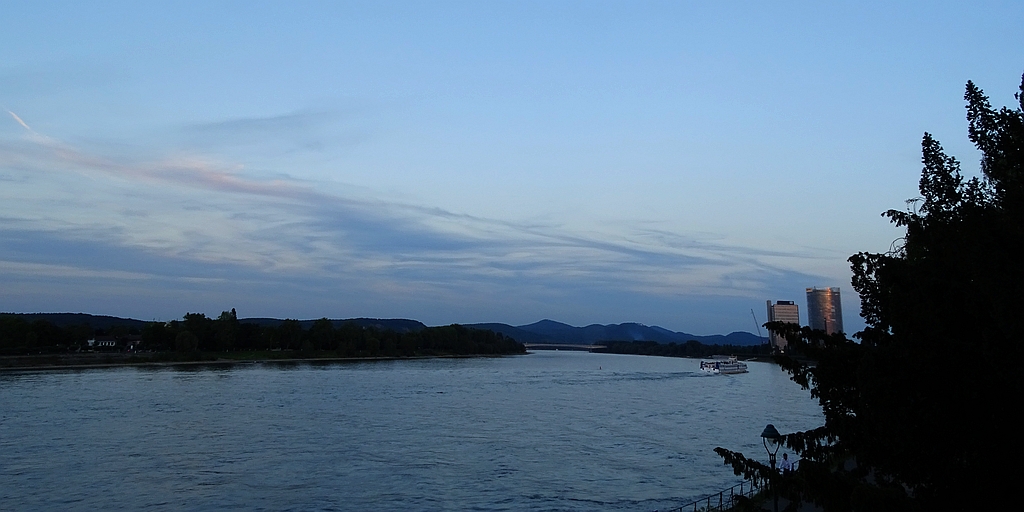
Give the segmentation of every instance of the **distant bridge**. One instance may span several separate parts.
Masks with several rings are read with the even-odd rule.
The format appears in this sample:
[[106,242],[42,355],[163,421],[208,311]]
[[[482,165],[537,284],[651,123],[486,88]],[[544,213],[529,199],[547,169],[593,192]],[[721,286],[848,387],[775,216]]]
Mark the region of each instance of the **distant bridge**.
[[541,343],[523,343],[527,350],[535,349],[538,350],[561,350],[592,351],[595,349],[603,349],[607,346],[599,345],[569,344]]

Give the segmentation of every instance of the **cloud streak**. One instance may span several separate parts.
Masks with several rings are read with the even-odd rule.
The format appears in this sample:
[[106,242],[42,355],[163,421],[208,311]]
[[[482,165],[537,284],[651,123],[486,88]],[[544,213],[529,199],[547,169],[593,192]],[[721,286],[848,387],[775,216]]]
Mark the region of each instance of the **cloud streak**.
[[[75,175],[91,201],[63,201],[45,212],[17,208],[17,192],[0,212],[24,239],[55,239],[53,248],[30,244],[1,256],[0,272],[27,276],[125,280],[170,279],[203,286],[219,279],[268,283],[325,281],[386,301],[388,293],[412,294],[425,301],[432,297],[448,297],[456,301],[479,295],[479,289],[532,297],[536,301],[560,300],[592,290],[660,297],[698,296],[751,297],[763,295],[773,280],[807,276],[768,260],[797,262],[809,259],[805,255],[709,242],[666,230],[627,227],[581,232],[552,225],[489,218],[433,207],[369,197],[352,197],[336,190],[341,186],[283,178],[263,180],[247,175],[242,167],[190,156],[141,160],[87,150],[38,134],[11,111],[11,117],[29,133],[20,139],[0,140],[0,167],[19,175],[13,186],[25,191],[62,187]],[[103,249],[93,253],[72,248],[84,240]],[[79,255],[53,259],[53,254],[65,251]],[[123,262],[104,254],[125,254]]]
[[16,122],[31,133],[35,133],[35,131],[30,128],[22,119],[13,112],[7,109],[8,114],[13,117]]

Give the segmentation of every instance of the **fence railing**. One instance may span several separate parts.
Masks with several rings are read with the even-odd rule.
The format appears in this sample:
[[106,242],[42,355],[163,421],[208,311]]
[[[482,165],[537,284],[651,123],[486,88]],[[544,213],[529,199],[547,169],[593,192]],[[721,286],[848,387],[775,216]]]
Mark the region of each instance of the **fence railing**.
[[734,506],[736,497],[741,496],[750,497],[764,489],[764,486],[752,481],[744,481],[729,488],[679,507],[667,510],[664,512],[674,512],[723,511],[728,510]]
[[[762,483],[752,480],[747,480],[731,487],[684,505],[664,511],[665,512],[723,512],[731,509],[736,505],[735,501],[738,496],[750,497],[767,489],[767,483]],[[796,470],[799,464],[799,460],[793,462],[793,470]]]

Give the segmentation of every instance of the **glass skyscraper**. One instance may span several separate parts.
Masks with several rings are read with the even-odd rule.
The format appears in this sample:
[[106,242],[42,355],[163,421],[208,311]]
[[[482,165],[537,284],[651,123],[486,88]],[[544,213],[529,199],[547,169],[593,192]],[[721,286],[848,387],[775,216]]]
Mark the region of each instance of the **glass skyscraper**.
[[807,302],[807,312],[808,324],[811,329],[822,330],[829,334],[844,332],[843,327],[840,291],[839,287],[825,288],[814,288],[806,288]]

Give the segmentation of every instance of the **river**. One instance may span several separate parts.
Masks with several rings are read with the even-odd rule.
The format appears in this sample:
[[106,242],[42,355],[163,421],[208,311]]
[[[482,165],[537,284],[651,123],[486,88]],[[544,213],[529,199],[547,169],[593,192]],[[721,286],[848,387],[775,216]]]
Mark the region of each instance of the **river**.
[[766,423],[774,423],[782,433],[819,426],[823,420],[817,404],[772,363],[749,363],[750,373],[717,377],[699,372],[698,360],[560,351],[541,351],[525,356],[334,363],[246,364],[227,366],[130,367],[103,369],[0,373],[0,510],[312,510],[651,511],[680,505],[740,481],[712,450],[718,445],[765,459],[759,435]]

